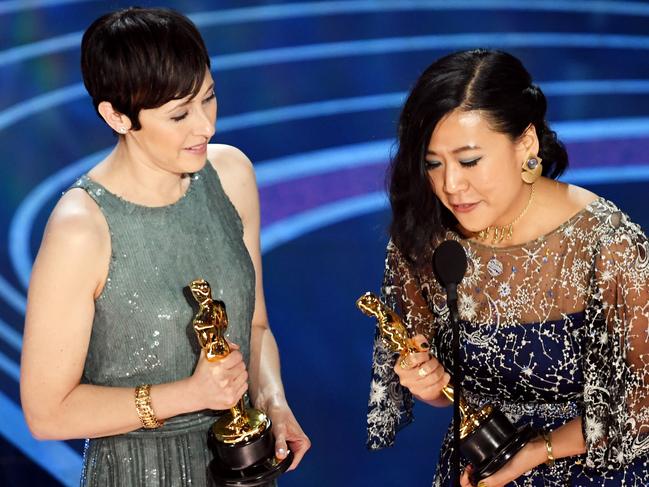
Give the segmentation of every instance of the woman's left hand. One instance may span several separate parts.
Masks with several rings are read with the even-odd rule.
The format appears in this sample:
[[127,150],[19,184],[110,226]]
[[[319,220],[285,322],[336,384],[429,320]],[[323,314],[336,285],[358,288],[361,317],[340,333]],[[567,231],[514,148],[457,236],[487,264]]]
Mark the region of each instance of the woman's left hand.
[[[541,437],[536,437],[530,441],[499,470],[492,475],[481,480],[477,485],[477,487],[500,487],[504,486],[545,461],[547,457],[544,441]],[[460,485],[463,487],[475,487],[469,480],[469,475],[472,471],[472,467],[468,466],[463,473],[460,479]]]
[[287,471],[294,470],[298,465],[308,449],[310,448],[311,442],[299,425],[287,404],[270,406],[266,411],[272,422],[272,430],[275,437],[275,449],[277,458],[281,460],[287,456],[290,449],[294,454],[294,458],[292,463]]

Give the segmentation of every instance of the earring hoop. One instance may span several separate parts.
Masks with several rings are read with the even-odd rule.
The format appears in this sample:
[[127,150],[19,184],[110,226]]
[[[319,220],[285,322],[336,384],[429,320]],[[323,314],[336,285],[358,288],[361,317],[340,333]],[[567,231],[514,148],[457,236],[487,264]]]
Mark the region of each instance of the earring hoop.
[[521,173],[521,177],[524,182],[528,184],[533,184],[541,176],[542,172],[542,159],[539,157],[530,155],[523,163]]

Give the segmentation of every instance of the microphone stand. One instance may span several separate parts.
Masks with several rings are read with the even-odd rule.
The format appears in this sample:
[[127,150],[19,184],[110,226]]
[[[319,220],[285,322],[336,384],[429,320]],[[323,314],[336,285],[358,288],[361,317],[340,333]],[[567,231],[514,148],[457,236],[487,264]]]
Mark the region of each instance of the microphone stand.
[[437,246],[433,254],[433,267],[437,280],[446,289],[447,305],[449,311],[452,336],[453,376],[453,452],[451,462],[451,487],[459,486],[460,472],[460,451],[461,413],[460,402],[462,395],[462,387],[460,357],[460,339],[457,286],[462,281],[467,269],[467,259],[466,254],[460,243],[454,240],[446,240]]
[[[439,283],[446,291],[447,304],[452,335],[451,339],[453,368],[453,449],[450,468],[451,478],[450,487],[458,487],[461,474],[460,465],[460,454],[475,468],[471,476],[473,481],[490,476],[505,464],[532,438],[534,431],[529,425],[519,429],[500,411],[489,403],[477,410],[469,407],[462,398],[462,376],[460,337],[460,318],[458,310],[458,297],[457,288],[467,270],[466,254],[461,245],[455,240],[445,240],[435,250],[433,256],[433,269]],[[465,425],[461,424],[464,413]]]
[[457,303],[458,298],[457,293],[457,285],[454,283],[450,283],[446,286],[447,298],[447,305],[449,309],[452,335],[453,362],[454,366],[452,375],[453,379],[453,452],[451,462],[451,487],[456,486],[460,487],[460,454],[459,450],[460,442],[460,425],[461,421],[460,408],[460,398],[462,393],[461,380],[460,347],[459,313]]

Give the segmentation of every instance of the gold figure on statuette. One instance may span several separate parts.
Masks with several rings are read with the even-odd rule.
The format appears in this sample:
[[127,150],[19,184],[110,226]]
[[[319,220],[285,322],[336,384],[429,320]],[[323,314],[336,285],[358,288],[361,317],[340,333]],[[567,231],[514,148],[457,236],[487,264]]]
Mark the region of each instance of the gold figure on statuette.
[[[213,362],[224,358],[231,352],[230,347],[225,337],[225,333],[228,323],[225,306],[222,302],[213,300],[209,283],[203,279],[197,279],[190,283],[189,288],[193,297],[199,305],[199,309],[192,321],[200,346],[204,350],[207,361]],[[218,441],[228,444],[237,444],[247,442],[262,435],[270,427],[270,421],[265,413],[253,408],[246,408],[243,395],[238,403],[212,425],[212,432]]]
[[[380,331],[380,335],[386,347],[405,356],[420,351],[411,340],[400,316],[386,305],[373,293],[367,292],[356,301],[357,307],[366,315],[377,319]],[[492,405],[487,405],[477,412],[467,404],[464,398],[460,396],[459,405],[461,417],[460,428],[460,437],[464,439],[483,423],[492,411]],[[442,390],[442,394],[453,403],[454,397],[454,390],[452,385],[448,384]]]

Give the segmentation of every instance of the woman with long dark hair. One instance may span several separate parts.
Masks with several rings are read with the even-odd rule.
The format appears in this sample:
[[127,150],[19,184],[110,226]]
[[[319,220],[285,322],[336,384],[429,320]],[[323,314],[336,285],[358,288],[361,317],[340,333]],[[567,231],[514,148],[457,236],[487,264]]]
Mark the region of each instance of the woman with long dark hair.
[[[290,469],[296,467],[310,445],[287,403],[280,376],[278,350],[267,320],[261,270],[259,201],[253,168],[246,156],[234,147],[208,143],[215,131],[216,100],[208,53],[197,29],[187,17],[168,9],[129,8],[101,16],[84,33],[81,49],[83,80],[99,115],[118,138],[113,150],[62,196],[49,219],[30,282],[21,371],[21,397],[26,419],[34,435],[42,439],[89,438],[85,447],[82,486],[205,486],[209,453],[206,434],[221,412],[234,406],[247,390],[255,407],[264,410],[273,422],[276,458],[286,460],[289,447],[295,455]],[[205,361],[192,327],[193,311],[182,290],[198,277],[209,281],[215,298],[227,304],[228,336],[235,350],[220,361]]]
[[[449,381],[452,362],[449,315],[445,293],[433,276],[430,257],[439,243],[450,238],[459,242],[468,256],[468,270],[458,289],[464,398],[477,409],[489,402],[502,411],[519,427],[530,425],[539,433],[499,471],[477,483],[480,487],[511,486],[645,486],[649,484],[649,340],[649,245],[643,231],[611,203],[587,190],[555,180],[568,166],[567,152],[546,122],[546,98],[517,58],[501,51],[473,50],[451,54],[436,61],[421,75],[407,99],[399,121],[398,148],[390,169],[390,200],[393,213],[382,294],[386,302],[402,316],[421,352],[399,357],[385,349],[380,339],[375,341],[373,377],[368,424],[368,446],[374,449],[392,445],[396,431],[412,419],[413,397],[438,408],[450,404],[440,391]],[[441,449],[434,486],[449,486],[452,437],[450,428]],[[461,485],[470,486],[470,466],[462,473]]]

